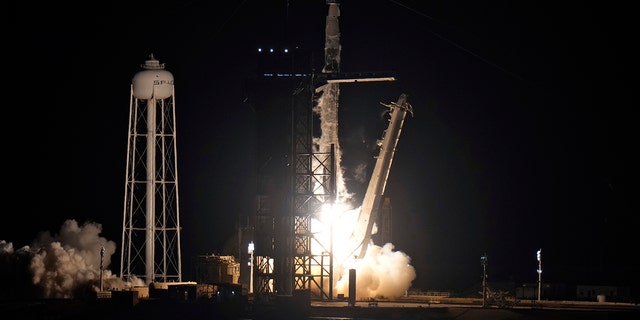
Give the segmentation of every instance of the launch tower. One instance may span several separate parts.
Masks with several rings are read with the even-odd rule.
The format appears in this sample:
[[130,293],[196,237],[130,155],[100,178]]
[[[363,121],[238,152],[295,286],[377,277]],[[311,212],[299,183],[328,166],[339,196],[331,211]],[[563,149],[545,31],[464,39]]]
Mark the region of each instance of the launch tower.
[[[341,84],[386,81],[395,81],[395,74],[388,72],[342,72],[340,64],[341,52],[339,20],[340,16],[340,5],[338,0],[326,0],[328,11],[326,19],[324,61],[321,72],[274,71],[262,72],[263,80],[259,85],[253,84],[251,89],[256,93],[264,93],[267,82],[287,81],[291,86],[286,97],[290,99],[275,108],[280,111],[289,111],[290,126],[288,136],[289,150],[278,150],[286,155],[286,163],[274,176],[284,176],[284,179],[267,180],[266,165],[274,162],[270,156],[263,166],[260,161],[258,194],[253,239],[255,246],[255,260],[256,295],[291,295],[309,292],[312,299],[334,300],[334,245],[332,237],[329,241],[316,236],[312,224],[326,206],[332,206],[347,193],[343,184],[337,123],[340,88]],[[360,218],[359,224],[362,231],[350,239],[353,243],[349,243],[355,252],[363,242],[370,240],[371,231],[364,237],[370,215]],[[290,65],[298,66],[292,56]],[[273,110],[264,113],[271,117]],[[268,153],[274,153],[274,149],[270,147]],[[269,183],[265,181],[278,181],[281,183]],[[264,146],[268,143],[261,142],[258,146]],[[373,192],[382,191],[378,187]],[[333,233],[331,225],[328,233]],[[266,137],[260,136],[262,142]]]
[[142,66],[143,70],[134,75],[131,86],[124,206],[120,277],[127,282],[132,282],[136,279],[144,280],[145,284],[157,282],[181,281],[181,262],[178,184],[174,84],[173,74],[164,69],[163,65],[151,55]]

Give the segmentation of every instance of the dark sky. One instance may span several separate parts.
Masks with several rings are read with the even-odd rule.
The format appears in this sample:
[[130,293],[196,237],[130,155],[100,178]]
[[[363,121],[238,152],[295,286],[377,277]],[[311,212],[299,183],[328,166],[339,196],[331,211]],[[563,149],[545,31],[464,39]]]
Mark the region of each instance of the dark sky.
[[[407,93],[415,115],[406,119],[386,188],[393,205],[393,242],[397,250],[408,253],[417,272],[414,287],[425,289],[465,288],[481,281],[480,255],[488,254],[490,281],[536,282],[536,249],[543,248],[544,278],[557,283],[639,285],[637,250],[638,208],[630,186],[637,164],[634,151],[629,49],[636,36],[631,33],[630,7],[578,2],[445,1],[344,1],[341,5],[342,72],[394,70],[398,80],[391,83],[348,84],[341,86],[341,139],[347,170],[360,160],[373,162],[368,145],[382,136],[384,103],[395,101],[401,93]],[[5,100],[5,187],[9,192],[0,237],[18,247],[28,244],[41,230],[55,233],[66,219],[101,222],[105,238],[121,243],[127,133],[131,79],[151,52],[175,75],[179,178],[183,257],[219,252],[233,233],[238,217],[251,212],[254,192],[255,118],[244,100],[243,81],[252,71],[256,61],[254,51],[259,45],[297,45],[323,56],[326,1],[176,1],[108,2],[101,6],[79,7],[57,2],[36,6],[27,3],[11,4],[9,32],[4,44],[6,77]],[[365,186],[352,182],[355,191],[362,192]]]

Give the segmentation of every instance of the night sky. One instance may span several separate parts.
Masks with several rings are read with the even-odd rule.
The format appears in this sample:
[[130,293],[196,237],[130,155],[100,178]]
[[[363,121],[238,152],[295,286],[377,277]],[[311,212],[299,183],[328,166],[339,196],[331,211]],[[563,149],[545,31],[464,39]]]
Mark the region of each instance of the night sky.
[[[406,119],[385,191],[393,206],[393,245],[410,256],[418,274],[413,287],[428,290],[464,289],[481,281],[480,255],[487,254],[490,281],[536,282],[536,250],[543,248],[543,279],[551,283],[640,286],[637,240],[638,208],[630,186],[638,166],[634,150],[630,48],[637,36],[631,32],[630,8],[580,3],[488,1],[344,1],[341,5],[342,72],[395,71],[396,82],[347,84],[340,86],[340,133],[346,171],[365,161],[373,169],[374,144],[387,124],[381,103],[395,102],[401,93],[407,93],[415,115]],[[114,1],[77,7],[60,1],[37,6],[23,2],[10,4],[10,26],[4,42],[5,86],[5,209],[0,238],[18,247],[29,244],[41,231],[57,232],[66,219],[102,224],[103,236],[118,243],[117,260],[109,269],[119,272],[130,90],[131,79],[151,53],[175,76],[180,207],[184,264],[194,255],[222,252],[240,217],[252,213],[255,190],[256,121],[242,84],[255,68],[257,46],[299,46],[323,57],[325,19],[328,7],[324,1],[194,1],[135,2]],[[349,187],[361,197],[367,185],[350,176]],[[287,125],[284,118],[272,126]]]

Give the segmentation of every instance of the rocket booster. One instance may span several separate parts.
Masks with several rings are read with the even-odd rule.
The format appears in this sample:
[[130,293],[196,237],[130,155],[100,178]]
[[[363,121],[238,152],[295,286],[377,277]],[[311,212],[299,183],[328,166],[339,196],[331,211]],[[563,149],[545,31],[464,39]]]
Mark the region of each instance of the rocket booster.
[[340,50],[341,52],[339,22],[340,10],[338,0],[326,0],[329,7],[328,13],[326,18],[325,37],[325,65],[323,69],[323,73],[335,73],[340,71]]

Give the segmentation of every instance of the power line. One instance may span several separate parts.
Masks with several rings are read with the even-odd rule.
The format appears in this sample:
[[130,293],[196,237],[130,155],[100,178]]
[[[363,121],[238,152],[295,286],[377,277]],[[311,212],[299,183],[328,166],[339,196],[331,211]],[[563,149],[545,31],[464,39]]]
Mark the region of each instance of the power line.
[[[442,40],[459,49],[469,54],[483,62],[519,80],[524,81],[524,78],[517,74],[511,71],[504,68],[493,62],[488,60],[472,51],[468,49],[448,38],[438,33],[427,27],[426,30],[431,33],[435,36]],[[393,0],[388,0],[391,2],[412,12],[418,15],[428,19],[436,22],[441,23],[441,22],[434,18],[420,11],[413,8],[407,6],[397,1]]]

